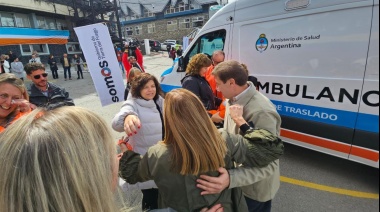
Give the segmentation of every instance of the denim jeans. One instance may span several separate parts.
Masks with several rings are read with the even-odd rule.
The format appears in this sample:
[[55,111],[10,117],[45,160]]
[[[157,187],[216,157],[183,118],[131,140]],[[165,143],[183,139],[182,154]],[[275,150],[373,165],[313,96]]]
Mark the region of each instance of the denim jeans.
[[270,212],[271,210],[271,205],[272,201],[271,200],[266,202],[259,202],[255,200],[251,199],[247,197],[245,197],[247,205],[249,210],[247,211],[252,212]]
[[64,67],[64,78],[67,79],[67,73],[68,75],[68,76],[71,80],[71,67]]
[[124,73],[125,73],[124,68],[124,66],[122,62],[120,60],[119,62],[119,66],[123,72]]
[[159,194],[158,189],[148,189],[144,190],[141,190],[143,194],[142,207],[143,211],[150,210],[158,209],[158,198]]

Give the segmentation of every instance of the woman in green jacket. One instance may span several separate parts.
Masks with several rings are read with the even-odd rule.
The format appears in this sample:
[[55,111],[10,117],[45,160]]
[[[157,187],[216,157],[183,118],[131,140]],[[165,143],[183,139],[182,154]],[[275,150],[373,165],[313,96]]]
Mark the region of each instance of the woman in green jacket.
[[[257,150],[257,145],[251,142],[253,130],[244,122],[237,123],[248,133],[244,137],[237,135],[229,134],[225,132],[219,132],[209,118],[203,105],[197,97],[192,93],[184,89],[179,89],[169,92],[166,96],[164,108],[165,140],[150,148],[146,154],[142,157],[138,154],[131,151],[126,151],[121,158],[120,163],[119,175],[129,183],[133,184],[150,180],[154,180],[160,191],[161,201],[160,209],[169,207],[177,211],[183,212],[188,211],[200,211],[204,208],[211,208],[217,204],[221,204],[225,211],[237,211],[241,212],[248,211],[242,192],[240,188],[228,189],[219,194],[207,195],[201,195],[202,190],[196,187],[199,175],[204,174],[211,176],[219,176],[219,167],[233,168],[235,162],[255,165],[251,157],[251,150]],[[235,113],[234,116],[241,116],[242,113]],[[241,120],[241,118],[233,117],[237,120]],[[273,141],[278,142],[277,137]]]

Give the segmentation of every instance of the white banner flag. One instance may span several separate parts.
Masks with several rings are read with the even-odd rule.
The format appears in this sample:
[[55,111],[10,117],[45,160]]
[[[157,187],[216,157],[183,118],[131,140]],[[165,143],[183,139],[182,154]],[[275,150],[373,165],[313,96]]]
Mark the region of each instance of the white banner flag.
[[125,100],[124,99],[124,91],[125,89],[122,75],[116,55],[114,47],[112,43],[108,28],[105,24],[100,23],[81,27],[74,28],[76,33],[85,58],[97,92],[103,106],[105,106]]

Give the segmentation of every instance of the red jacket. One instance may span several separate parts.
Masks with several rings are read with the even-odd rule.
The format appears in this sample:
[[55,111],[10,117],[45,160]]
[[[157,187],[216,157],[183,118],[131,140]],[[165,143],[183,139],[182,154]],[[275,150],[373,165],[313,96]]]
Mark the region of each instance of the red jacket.
[[142,68],[143,72],[145,72],[143,64],[143,56],[139,48],[137,48],[135,52],[136,54],[136,59],[141,68]]
[[[126,71],[126,77],[128,78],[130,71],[130,70],[132,67],[128,60],[129,54],[128,55],[128,50],[127,48],[123,54],[122,60],[124,67]],[[137,62],[140,66],[143,72],[145,72],[143,64],[143,56],[140,50],[137,48],[135,52],[136,54],[136,58]]]
[[132,67],[128,60],[129,55],[128,54],[128,50],[124,50],[126,51],[124,52],[122,58],[122,62],[126,71],[126,78],[128,79],[129,74],[130,70]]

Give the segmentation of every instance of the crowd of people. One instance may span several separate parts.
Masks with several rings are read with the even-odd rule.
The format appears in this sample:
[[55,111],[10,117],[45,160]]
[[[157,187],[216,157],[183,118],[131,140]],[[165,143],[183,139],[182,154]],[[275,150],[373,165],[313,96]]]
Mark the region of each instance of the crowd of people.
[[[46,62],[50,67],[51,74],[53,79],[59,79],[58,70],[59,70],[58,65],[58,61],[59,61],[63,68],[64,72],[64,76],[65,82],[67,79],[72,80],[71,73],[71,68],[74,68],[77,73],[77,79],[84,79],[83,75],[83,71],[85,70],[84,66],[85,62],[78,54],[74,54],[71,58],[67,54],[63,54],[60,60],[57,60],[55,56],[51,54]],[[0,55],[1,66],[0,67],[0,73],[12,73],[16,75],[20,79],[24,80],[26,74],[24,70],[24,65],[20,59],[21,58],[17,56],[10,50],[9,53]],[[29,64],[38,63],[43,63],[37,51],[32,51],[31,57],[28,61]]]
[[[16,57],[9,67],[10,71],[0,73],[0,158],[0,169],[4,170],[0,175],[0,211],[120,211],[115,201],[119,178],[138,187],[142,193],[141,211],[199,211],[203,212],[228,211],[270,212],[273,199],[279,188],[279,159],[285,150],[279,135],[281,119],[271,101],[256,90],[255,80],[248,73],[248,67],[236,61],[225,61],[224,51],[216,51],[210,58],[204,54],[198,54],[192,57],[187,67],[186,75],[182,80],[182,88],[163,94],[159,82],[153,75],[145,72],[141,51],[126,44],[124,54],[118,48],[116,53],[127,78],[125,101],[111,123],[114,131],[125,132],[125,138],[118,143],[122,153],[118,155],[109,127],[100,116],[86,109],[76,107],[66,90],[48,81],[48,74],[43,63],[31,62],[23,66]],[[65,54],[61,60],[65,80],[71,79],[70,67],[74,66],[78,74],[78,79],[83,79],[83,60],[76,54],[71,60]],[[48,61],[54,79],[59,79],[57,61],[52,54]],[[25,88],[22,72],[32,83],[30,87]],[[2,71],[9,65],[2,63]]]

